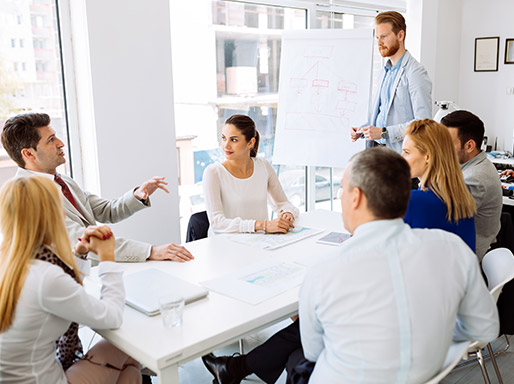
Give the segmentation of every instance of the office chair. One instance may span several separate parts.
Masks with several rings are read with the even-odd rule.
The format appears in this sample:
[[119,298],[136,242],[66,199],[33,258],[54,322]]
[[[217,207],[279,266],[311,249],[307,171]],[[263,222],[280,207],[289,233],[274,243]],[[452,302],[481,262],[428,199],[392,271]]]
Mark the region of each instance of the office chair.
[[[488,288],[496,303],[500,295],[505,284],[514,279],[514,257],[511,251],[506,248],[499,248],[488,252],[484,257],[482,261],[482,267],[488,281]],[[503,380],[496,361],[495,355],[490,343],[483,343],[475,342],[468,348],[468,354],[476,354],[478,362],[480,366],[485,383],[490,384],[490,380],[486,369],[484,359],[482,353],[482,348],[487,347],[499,384],[503,384]]]
[[186,242],[189,242],[205,238],[208,236],[209,222],[208,217],[206,211],[202,211],[194,214],[190,217],[188,224],[186,236]]
[[423,384],[438,384],[442,379],[448,375],[451,371],[459,362],[463,357],[467,355],[468,350],[470,343],[469,341],[463,342],[453,343],[450,347],[448,351],[446,356],[445,361],[440,371],[432,378]]
[[501,225],[499,233],[497,235],[495,243],[491,244],[491,249],[504,248],[509,248],[514,254],[514,224],[512,219],[512,215],[508,212],[502,212],[500,218],[500,223]]
[[[514,280],[504,285],[504,287],[497,303],[500,320],[500,334],[504,334],[507,342],[505,349],[494,354],[497,355],[507,351],[510,345],[507,335],[514,335],[514,309],[512,305],[514,301]],[[497,236],[497,242],[491,245],[492,250],[501,247],[510,249],[514,254],[514,226],[511,213],[507,212],[502,212],[501,217],[501,228]]]

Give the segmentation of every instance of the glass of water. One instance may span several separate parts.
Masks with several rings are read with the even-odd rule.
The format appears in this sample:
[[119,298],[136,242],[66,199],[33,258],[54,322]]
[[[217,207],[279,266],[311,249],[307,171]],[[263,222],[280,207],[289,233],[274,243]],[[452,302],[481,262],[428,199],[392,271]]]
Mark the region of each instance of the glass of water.
[[160,312],[162,316],[163,322],[164,327],[169,328],[178,327],[182,326],[184,305],[185,303],[183,297],[175,296],[164,296],[159,298]]

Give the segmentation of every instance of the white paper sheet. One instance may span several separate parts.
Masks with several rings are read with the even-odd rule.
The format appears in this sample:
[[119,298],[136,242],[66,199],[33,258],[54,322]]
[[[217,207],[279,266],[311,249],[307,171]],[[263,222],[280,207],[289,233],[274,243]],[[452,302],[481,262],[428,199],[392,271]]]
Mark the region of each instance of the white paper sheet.
[[296,227],[285,234],[266,234],[262,233],[242,234],[231,235],[227,237],[232,241],[258,248],[262,249],[271,250],[287,245],[322,232],[324,230],[304,227]]
[[306,268],[298,264],[290,262],[284,262],[276,260],[266,260],[261,262],[251,265],[229,275],[215,279],[201,282],[202,285],[211,290],[248,303],[255,305],[267,300],[301,284],[305,275]]

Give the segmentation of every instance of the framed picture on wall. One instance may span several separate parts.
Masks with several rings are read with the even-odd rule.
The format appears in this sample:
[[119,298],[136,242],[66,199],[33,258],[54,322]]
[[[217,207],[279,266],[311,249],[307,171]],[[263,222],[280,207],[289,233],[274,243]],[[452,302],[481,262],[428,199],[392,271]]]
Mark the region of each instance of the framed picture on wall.
[[505,64],[514,64],[514,38],[510,39],[506,39],[505,48]]
[[498,71],[499,43],[499,37],[480,37],[482,38],[475,38],[474,72],[479,72]]

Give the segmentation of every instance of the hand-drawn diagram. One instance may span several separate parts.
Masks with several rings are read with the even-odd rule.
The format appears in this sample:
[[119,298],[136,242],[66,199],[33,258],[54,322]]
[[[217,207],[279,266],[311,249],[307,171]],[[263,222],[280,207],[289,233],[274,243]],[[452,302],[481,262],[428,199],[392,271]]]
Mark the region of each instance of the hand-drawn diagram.
[[344,167],[351,155],[364,148],[364,140],[351,141],[350,128],[364,125],[367,120],[372,74],[373,30],[359,30],[325,30],[287,31],[283,33],[279,90],[279,100],[273,162],[279,164]]
[[[286,114],[285,129],[292,130],[319,130],[319,126],[329,130],[348,130],[350,126],[350,120],[359,102],[359,92],[357,83],[345,79],[332,68],[335,46],[321,46],[312,45],[305,47],[303,55],[297,63],[298,72],[303,69],[308,69],[298,77],[293,74],[289,77],[287,82],[288,103],[290,107]],[[325,122],[320,122],[321,118]]]

